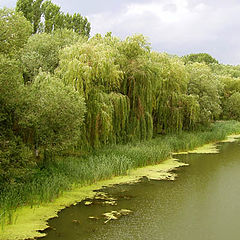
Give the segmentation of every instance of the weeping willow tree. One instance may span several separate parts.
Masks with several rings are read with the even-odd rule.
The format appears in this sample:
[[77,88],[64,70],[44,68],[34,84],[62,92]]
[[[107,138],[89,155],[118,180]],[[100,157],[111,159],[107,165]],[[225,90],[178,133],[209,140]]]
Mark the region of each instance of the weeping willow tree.
[[199,104],[197,96],[195,96],[191,94],[189,95],[185,94],[183,95],[182,96],[184,105],[183,110],[184,115],[183,122],[182,126],[184,130],[194,130],[199,126],[200,114],[200,104]]
[[121,86],[121,91],[124,95],[128,96],[130,103],[130,107],[129,122],[127,131],[129,140],[138,139],[142,140],[151,138],[153,133],[152,108],[152,93],[154,78],[155,74],[153,65],[151,60],[150,47],[145,38],[141,35],[137,35],[130,37],[126,38],[126,40],[121,42],[118,47],[120,54],[118,60],[122,70],[124,74],[123,79]]
[[112,93],[108,96],[110,97],[113,108],[113,137],[112,142],[117,143],[124,143],[128,141],[128,135],[127,131],[129,123],[130,104],[130,100],[127,96],[120,93]]
[[184,129],[195,129],[199,123],[204,122],[204,115],[208,119],[218,116],[219,105],[218,80],[207,65],[200,63],[192,63],[185,65],[181,59],[177,57],[151,52],[149,44],[143,35],[135,35],[122,41],[109,33],[104,37],[98,34],[89,40],[82,39],[77,43],[60,51],[60,59],[59,66],[55,72],[66,85],[70,85],[85,98],[87,109],[83,136],[80,141],[80,145],[98,147],[104,144],[113,143],[124,143],[130,141],[151,139],[154,133],[178,132]]
[[172,57],[166,54],[161,54],[154,52],[152,54],[152,58],[155,65],[158,70],[157,74],[157,78],[155,83],[154,94],[153,111],[154,129],[156,133],[165,133],[169,132],[180,131],[184,128],[193,128],[194,125],[198,117],[199,105],[196,98],[191,95],[187,95],[187,89],[189,78],[184,65],[180,59],[176,57]]
[[60,55],[60,62],[59,67],[56,72],[67,85],[72,85],[80,94],[84,96],[86,100],[87,112],[85,122],[85,139],[82,139],[82,144],[98,147],[102,144],[117,142],[121,142],[121,139],[126,139],[126,129],[129,111],[129,99],[125,96],[119,93],[123,74],[118,64],[116,64],[116,49],[111,46],[106,40],[99,35],[86,42],[80,42],[63,50]]

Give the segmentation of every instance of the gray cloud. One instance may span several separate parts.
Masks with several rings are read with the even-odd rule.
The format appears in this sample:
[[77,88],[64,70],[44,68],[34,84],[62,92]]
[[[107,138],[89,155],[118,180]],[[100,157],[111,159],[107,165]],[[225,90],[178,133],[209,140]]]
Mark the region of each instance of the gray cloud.
[[240,22],[240,18],[238,14],[240,10],[240,2],[230,0],[231,4],[222,3],[218,1],[198,1],[176,0],[166,1],[162,1],[157,1],[141,3],[132,3],[125,5],[123,9],[116,14],[106,13],[101,13],[89,15],[93,28],[93,33],[98,32],[104,33],[110,31],[121,37],[135,33],[142,33],[149,37],[150,41],[154,50],[165,51],[174,54],[182,55],[194,52],[207,52],[217,58],[220,62],[234,64],[240,63],[240,47],[238,43],[240,39],[239,28]]
[[[92,36],[96,33],[104,34],[110,31],[114,34],[122,38],[135,33],[141,33],[147,36],[152,44],[153,50],[164,51],[173,54],[183,55],[195,52],[207,52],[223,63],[236,64],[240,64],[240,44],[239,46],[240,36],[239,30],[240,24],[240,4],[239,0],[154,0],[151,1],[147,0],[91,0],[87,1],[65,0],[53,0],[53,2],[61,6],[64,12],[79,12],[83,15],[88,17],[92,25]],[[16,0],[4,1],[0,0],[0,7],[4,5],[13,6]]]

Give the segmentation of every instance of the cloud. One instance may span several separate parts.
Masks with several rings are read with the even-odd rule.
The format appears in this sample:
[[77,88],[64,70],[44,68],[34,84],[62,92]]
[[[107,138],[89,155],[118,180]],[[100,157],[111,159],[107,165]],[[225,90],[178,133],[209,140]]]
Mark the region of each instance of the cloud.
[[16,0],[7,0],[9,1],[4,0],[0,0],[0,8],[4,7],[13,8],[14,8],[16,4]]
[[[92,27],[92,35],[99,33],[104,34],[108,32],[113,32],[113,34],[122,38],[137,33],[141,33],[149,38],[153,49],[159,51],[164,51],[172,54],[183,55],[194,52],[206,52],[210,54],[221,62],[232,64],[240,64],[240,14],[240,0],[234,0],[159,0],[96,0],[86,1],[64,0],[51,0],[55,3],[62,7],[62,11],[71,13],[78,12],[88,17]],[[0,7],[4,6],[11,7],[15,6],[16,0],[0,0]]]
[[149,37],[150,41],[154,49],[160,51],[165,51],[174,54],[182,55],[194,52],[207,52],[217,58],[222,62],[235,64],[240,63],[240,48],[238,43],[240,39],[240,34],[238,33],[240,19],[238,14],[240,10],[240,3],[233,1],[231,5],[222,4],[218,1],[209,3],[209,1],[168,0],[140,3],[133,3],[125,4],[118,12],[114,12],[109,11],[101,13],[89,15],[89,19],[92,25],[92,34],[99,33],[104,34],[109,31],[122,38],[135,33],[141,33]]

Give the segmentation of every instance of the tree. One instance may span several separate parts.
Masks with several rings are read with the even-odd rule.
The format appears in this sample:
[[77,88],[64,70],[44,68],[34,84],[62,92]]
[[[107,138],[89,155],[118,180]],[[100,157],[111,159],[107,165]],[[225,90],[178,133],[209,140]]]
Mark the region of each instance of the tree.
[[[123,73],[123,80],[121,86],[121,92],[129,98],[130,103],[129,122],[127,132],[129,140],[133,140],[135,139],[140,140],[151,139],[153,131],[152,110],[153,89],[153,85],[155,74],[155,69],[152,62],[150,52],[150,45],[147,40],[143,35],[133,35],[135,36],[128,37],[123,41],[118,44],[119,55],[117,57],[117,61],[119,64]],[[108,39],[108,36],[105,37]]]
[[32,160],[32,153],[30,149],[23,143],[22,138],[18,136],[19,132],[18,121],[18,114],[23,104],[21,97],[23,86],[23,80],[19,61],[16,60],[4,54],[0,54],[0,123],[0,185],[4,182],[13,183],[17,179],[24,176],[25,178],[29,168],[33,167],[34,163]]
[[87,110],[85,125],[86,132],[85,130],[86,137],[85,144],[89,144],[93,146],[99,146],[100,143],[104,143],[111,142],[112,138],[112,129],[113,107],[110,99],[117,95],[112,95],[111,92],[119,90],[122,73],[119,68],[119,67],[115,62],[114,55],[116,50],[102,41],[99,41],[95,38],[88,41],[79,42],[68,48],[63,49],[60,54],[60,63],[58,68],[56,71],[57,75],[62,79],[65,84],[74,87],[80,94],[84,96],[86,100]]
[[45,1],[42,5],[44,21],[44,32],[49,33],[50,33],[55,30],[61,28],[63,28],[63,23],[61,14],[60,9],[60,7],[55,4],[54,4],[49,0],[47,1]]
[[32,35],[29,39],[24,48],[21,55],[21,60],[23,65],[25,82],[28,81],[32,81],[39,72],[40,67],[42,71],[47,72],[53,73],[59,62],[59,51],[63,48],[77,42],[81,39],[79,35],[69,30],[64,29],[62,30],[55,31],[51,34],[44,33]]
[[90,35],[90,31],[91,29],[90,24],[85,16],[85,18],[84,18],[78,13],[79,14],[74,13],[76,14],[71,15],[67,13],[64,17],[64,27],[68,29],[72,29],[75,32],[83,36],[85,36],[89,37]]
[[196,54],[190,54],[183,57],[183,60],[185,63],[192,62],[204,63],[209,65],[210,64],[218,64],[218,61],[210,55],[206,53],[198,53]]
[[187,89],[189,81],[189,76],[183,63],[178,57],[173,57],[169,55],[165,54],[160,54],[153,51],[152,56],[153,62],[157,68],[157,72],[155,85],[154,90],[153,117],[154,129],[156,133],[163,133],[180,131],[184,129],[190,129],[194,128],[199,116],[199,105],[196,99],[193,95],[188,95]]
[[8,9],[0,9],[0,53],[6,54],[10,56],[16,55],[26,42],[31,34],[32,30],[31,24],[25,19],[23,15],[12,10]]
[[195,63],[187,65],[187,70],[190,75],[190,80],[188,86],[188,93],[196,96],[200,105],[200,119],[201,123],[206,124],[212,120],[217,119],[221,112],[220,99],[220,93],[222,89],[222,85],[217,76],[213,74],[210,68],[206,64],[202,63]]
[[240,120],[240,107],[239,109],[240,103],[240,92],[235,92],[226,100],[224,110],[224,117],[227,119]]
[[234,78],[240,78],[240,65],[233,66],[231,65],[217,64],[213,64],[212,63],[211,68],[215,74],[219,75],[228,76]]
[[114,62],[113,54],[114,50],[105,44],[99,43],[98,45],[97,41],[91,40],[88,42],[80,42],[70,47],[65,49],[61,52],[60,57],[61,58],[59,72],[63,78],[64,82],[72,84],[76,89],[87,97],[88,94],[92,87],[104,88],[104,91],[109,92],[115,89],[119,89],[120,85],[119,81],[121,74],[119,67]]
[[25,100],[25,105],[21,112],[19,123],[19,125],[22,130],[22,134],[24,141],[29,143],[37,149],[44,149],[44,151],[52,152],[68,148],[70,146],[74,146],[81,136],[81,126],[84,120],[85,106],[84,98],[71,86],[65,86],[61,80],[48,74],[40,72],[32,84],[27,85],[23,96]]
[[66,15],[61,11],[59,6],[51,2],[51,0],[43,1],[45,0],[18,0],[16,6],[16,11],[22,12],[25,17],[33,26],[33,33],[41,32],[50,33],[56,30],[65,28],[70,29],[79,34],[83,36],[89,37],[91,28],[89,23],[86,17],[83,17],[78,13],[71,15],[67,13]]
[[[236,110],[238,102],[238,93],[240,93],[240,78],[234,78],[229,75],[225,75],[221,76],[221,75],[217,78],[219,78],[223,86],[223,88],[221,94],[221,102],[222,112],[221,117],[224,119],[237,119],[237,117],[236,117],[238,114]],[[235,102],[232,100],[236,100]],[[232,112],[233,114],[230,113]]]
[[42,13],[42,8],[41,8],[43,0],[18,0],[16,4],[16,11],[18,12],[22,12],[25,18],[29,21],[30,21],[33,26],[33,33],[35,33],[39,31],[41,19]]
[[15,128],[16,121],[15,116],[16,109],[18,108],[21,103],[19,96],[21,92],[21,88],[23,85],[23,80],[21,75],[21,71],[19,66],[19,62],[6,56],[7,55],[0,54],[0,70],[1,68],[0,75],[0,135],[7,136],[11,130]]

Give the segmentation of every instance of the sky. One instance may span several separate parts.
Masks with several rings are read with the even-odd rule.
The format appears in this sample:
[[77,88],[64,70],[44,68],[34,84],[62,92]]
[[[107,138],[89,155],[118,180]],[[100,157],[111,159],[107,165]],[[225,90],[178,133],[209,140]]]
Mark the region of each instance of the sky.
[[[147,37],[154,51],[165,52],[181,56],[187,54],[204,52],[208,53],[221,62],[219,63],[240,65],[240,0],[86,0],[52,0],[52,2],[60,6],[63,12],[75,13],[76,12],[87,17],[91,25],[91,36],[97,33],[104,34],[110,32],[122,39],[133,34],[142,34]],[[0,0],[0,7],[15,7],[16,0]]]

